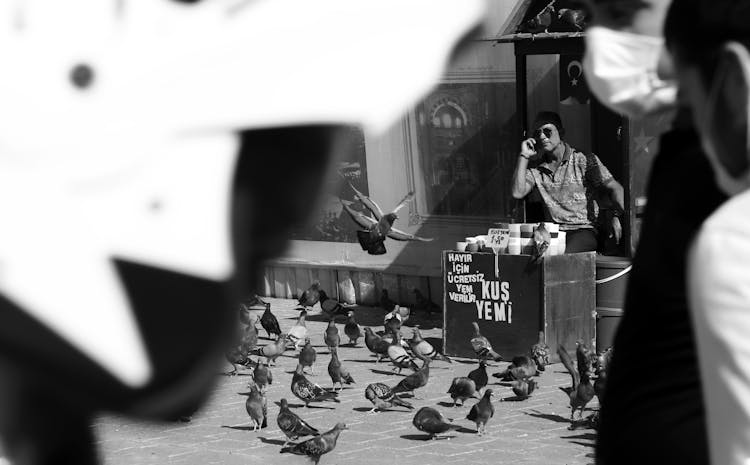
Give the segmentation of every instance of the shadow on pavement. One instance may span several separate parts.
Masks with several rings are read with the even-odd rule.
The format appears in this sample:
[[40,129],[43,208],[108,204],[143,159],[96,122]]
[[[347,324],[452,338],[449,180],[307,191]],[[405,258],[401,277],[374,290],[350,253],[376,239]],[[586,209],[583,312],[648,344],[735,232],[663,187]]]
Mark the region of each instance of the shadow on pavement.
[[260,436],[257,438],[262,442],[266,444],[270,444],[279,446],[283,446],[285,443],[285,441],[281,440],[265,438]]
[[251,431],[255,428],[252,426],[232,426],[222,425],[222,428],[244,431]]
[[533,413],[523,412],[526,414],[533,417],[538,418],[544,419],[560,423],[570,423],[570,419],[556,414],[546,414],[538,412]]
[[406,374],[402,373],[397,373],[393,371],[386,371],[374,369],[370,369],[373,373],[378,374],[390,376],[390,375],[403,376],[403,377],[407,376]]
[[420,441],[437,440],[448,440],[457,436],[454,435],[450,436],[442,436],[432,439],[429,434],[408,434],[406,435],[401,435],[400,438],[410,440]]
[[[454,407],[454,406],[453,402],[444,401],[441,401],[437,402],[437,404],[443,407]],[[462,405],[458,403],[454,405],[458,406],[456,407],[461,407]]]

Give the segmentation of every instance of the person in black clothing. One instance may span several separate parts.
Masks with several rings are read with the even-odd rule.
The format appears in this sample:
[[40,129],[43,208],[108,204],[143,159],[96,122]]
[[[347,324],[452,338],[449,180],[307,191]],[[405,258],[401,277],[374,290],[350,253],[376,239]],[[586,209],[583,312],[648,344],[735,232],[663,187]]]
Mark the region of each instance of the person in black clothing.
[[679,115],[675,128],[662,136],[660,152],[653,163],[647,193],[648,203],[645,210],[640,237],[625,297],[624,315],[615,336],[613,357],[608,370],[607,388],[602,400],[595,461],[600,465],[666,463],[693,464],[708,464],[708,450],[704,408],[694,335],[689,314],[685,280],[686,254],[690,241],[701,224],[725,199],[714,181],[709,163],[702,152],[698,135],[689,125],[689,116]]
[[[689,310],[686,277],[687,252],[691,241],[703,222],[726,198],[716,185],[710,164],[702,150],[699,136],[693,127],[689,110],[679,109],[671,130],[662,135],[659,152],[652,165],[647,192],[648,201],[625,297],[624,314],[615,337],[613,355],[607,371],[607,386],[602,398],[596,449],[596,461],[598,465],[665,464],[707,464],[709,460],[705,410],[694,331]],[[626,0],[615,2],[592,0],[596,22],[608,29],[595,34],[600,38],[609,38],[624,51],[632,52],[631,59],[621,63],[621,75],[642,73],[632,95],[634,102],[621,98],[624,83],[607,82],[607,69],[589,69],[587,75],[600,100],[615,110],[635,116],[663,109],[661,105],[668,101],[669,83],[656,81],[657,56],[664,55],[660,45],[661,25],[670,0]],[[611,52],[609,44],[600,42],[587,49],[588,63],[595,63],[597,49],[604,55]],[[652,69],[642,68],[651,59]],[[670,68],[662,62],[661,72]]]

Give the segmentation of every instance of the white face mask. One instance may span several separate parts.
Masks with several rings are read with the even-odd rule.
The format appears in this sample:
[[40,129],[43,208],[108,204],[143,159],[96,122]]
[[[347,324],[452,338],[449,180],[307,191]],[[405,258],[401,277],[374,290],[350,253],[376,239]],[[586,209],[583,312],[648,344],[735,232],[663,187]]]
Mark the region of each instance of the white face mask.
[[584,59],[584,73],[590,89],[600,102],[614,111],[635,118],[639,118],[651,113],[675,106],[677,93],[676,82],[661,80],[657,75],[657,66],[665,41],[661,38],[618,31],[599,26],[593,26],[586,29],[586,51]]
[[[718,70],[708,94],[703,113],[698,115],[697,128],[701,136],[701,144],[713,168],[718,188],[728,195],[733,196],[750,188],[750,168],[739,174],[731,175],[719,157],[720,150],[728,151],[730,149],[718,148],[730,146],[735,150],[745,152],[736,154],[750,160],[750,127],[745,127],[745,134],[744,147],[740,144],[732,144],[716,143],[717,140],[721,141],[728,136],[720,134],[722,122],[714,124],[717,120],[715,112],[723,110],[716,108],[723,104],[719,101],[720,91],[726,78],[727,67],[725,66]],[[741,61],[745,82],[750,82],[750,54],[745,47],[737,43],[728,43],[723,47],[734,52]],[[747,115],[745,122],[750,121],[750,100],[744,104]],[[746,163],[750,167],[750,161]]]

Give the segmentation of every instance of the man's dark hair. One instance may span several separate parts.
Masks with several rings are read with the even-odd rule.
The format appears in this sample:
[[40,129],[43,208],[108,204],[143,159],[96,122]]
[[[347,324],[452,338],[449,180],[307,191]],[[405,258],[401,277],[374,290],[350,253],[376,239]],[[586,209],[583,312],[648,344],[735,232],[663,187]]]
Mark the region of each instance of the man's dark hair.
[[737,41],[750,48],[750,2],[743,0],[673,0],[668,11],[664,27],[664,34],[667,46],[673,55],[682,63],[693,66],[697,66],[706,86],[711,85],[717,65],[721,44],[731,41]]
[[542,111],[537,114],[535,118],[531,128],[532,132],[535,131],[542,126],[546,124],[553,124],[557,129],[561,137],[564,137],[565,131],[561,119],[558,113],[550,111]]
[[616,26],[626,26],[631,24],[635,14],[642,9],[651,7],[648,3],[642,0],[590,0],[590,2],[598,8],[606,12],[607,15]]

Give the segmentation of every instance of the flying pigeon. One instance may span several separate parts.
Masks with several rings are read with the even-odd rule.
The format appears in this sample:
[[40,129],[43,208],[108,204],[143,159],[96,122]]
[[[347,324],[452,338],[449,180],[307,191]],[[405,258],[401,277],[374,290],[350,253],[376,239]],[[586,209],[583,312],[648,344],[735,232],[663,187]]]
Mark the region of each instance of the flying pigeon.
[[[291,179],[310,177],[301,167],[289,166],[288,157],[315,153],[315,164],[325,165],[332,139],[294,138],[316,150],[296,152],[241,145],[259,134],[330,134],[320,123],[361,124],[376,133],[384,131],[432,87],[441,75],[455,44],[481,22],[487,3],[480,0],[432,0],[360,2],[345,0],[250,2],[85,0],[72,2],[4,1],[0,7],[1,60],[10,72],[0,76],[0,178],[0,215],[4,220],[0,242],[4,323],[0,336],[8,360],[25,376],[46,380],[49,373],[23,374],[30,360],[45,360],[55,366],[55,396],[45,407],[49,417],[61,415],[55,425],[36,428],[28,417],[18,440],[41,457],[55,457],[75,443],[86,457],[67,457],[70,463],[96,460],[88,422],[102,406],[138,416],[162,416],[207,396],[217,348],[228,331],[233,295],[258,268],[258,260],[272,257],[284,247],[284,231],[290,222],[302,219],[300,207],[279,220],[243,214],[240,221],[236,186],[266,213],[278,207],[278,196],[246,184],[244,179],[269,175],[264,169],[250,177],[243,166],[257,166],[259,158],[285,159]],[[36,399],[9,399],[19,412],[38,408]],[[63,392],[86,392],[78,409]],[[261,249],[242,257],[246,241]],[[312,71],[302,82],[295,76],[301,68]],[[316,189],[303,190],[306,202],[316,197]],[[435,29],[442,32],[427,43],[422,39]],[[284,202],[303,200],[298,193],[286,195]],[[150,402],[161,396],[174,398],[169,402]],[[76,411],[75,421],[66,421],[66,414]],[[340,60],[341,56],[358,56],[358,60]],[[246,219],[257,219],[246,229]],[[277,98],[281,89],[289,98]]]
[[367,386],[365,392],[365,397],[374,405],[373,409],[368,413],[374,413],[380,410],[385,410],[390,408],[395,405],[404,407],[410,409],[414,409],[413,405],[403,400],[396,395],[391,388],[382,383],[372,383]]
[[296,444],[284,447],[283,446],[279,453],[290,453],[298,455],[305,455],[309,457],[313,460],[314,465],[318,464],[321,456],[332,451],[335,447],[339,436],[342,430],[348,429],[344,423],[338,423],[330,430],[320,435]]
[[398,217],[397,212],[407,204],[414,196],[414,192],[408,193],[397,205],[392,211],[386,214],[381,209],[375,202],[354,188],[350,183],[351,188],[355,191],[355,198],[361,202],[372,214],[374,218],[356,211],[342,200],[343,208],[362,229],[357,231],[358,240],[363,250],[367,251],[371,255],[381,255],[387,252],[384,244],[386,237],[401,241],[416,241],[429,242],[434,238],[426,238],[409,234],[394,228],[393,224]]
[[287,398],[282,398],[280,402],[281,405],[279,413],[277,417],[277,423],[281,431],[285,434],[288,439],[283,446],[286,446],[289,442],[289,440],[296,440],[300,437],[320,434],[318,430],[310,425],[296,414],[289,409]]

